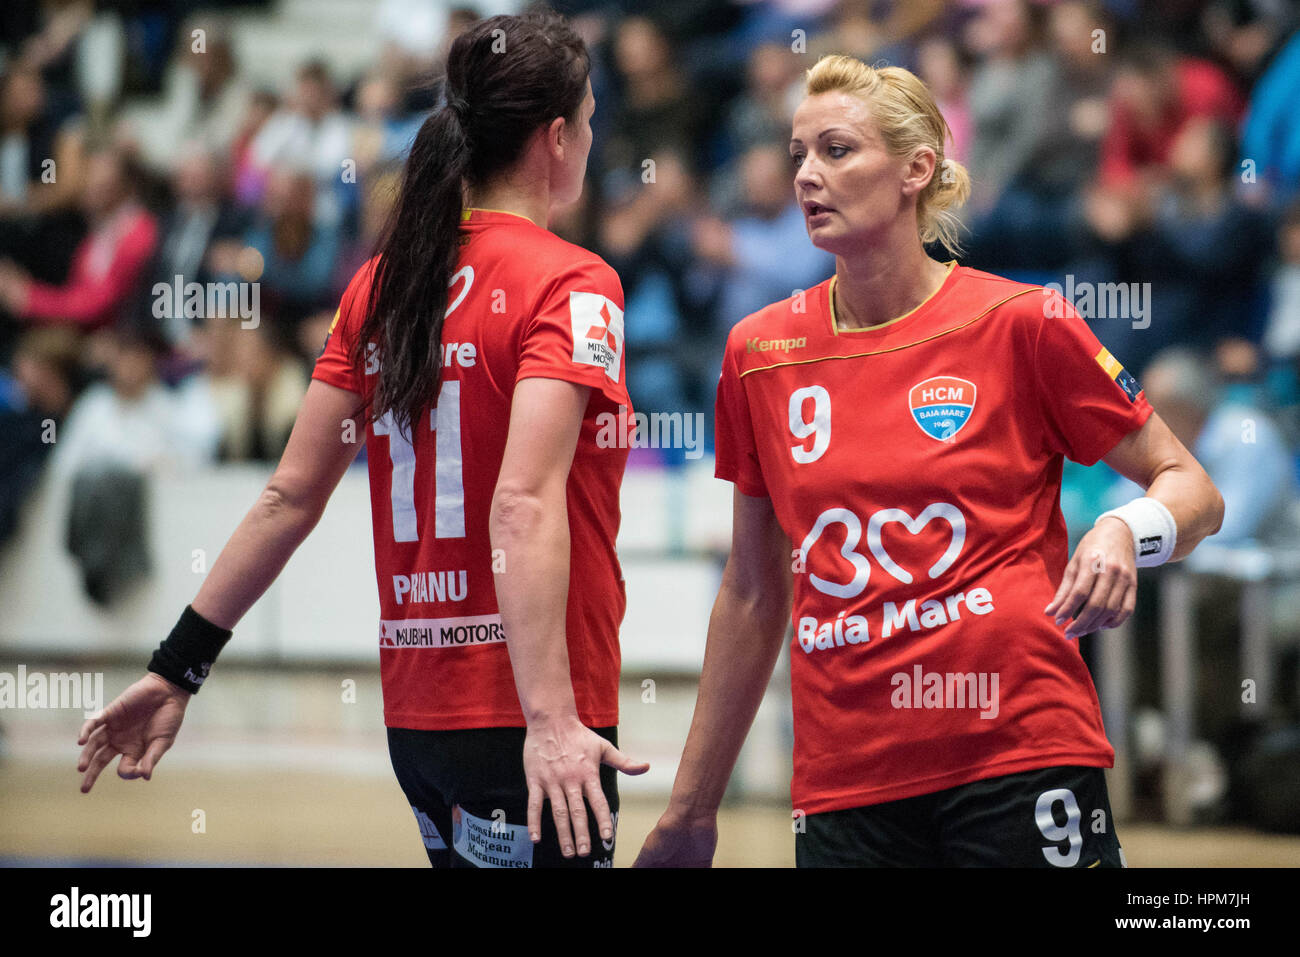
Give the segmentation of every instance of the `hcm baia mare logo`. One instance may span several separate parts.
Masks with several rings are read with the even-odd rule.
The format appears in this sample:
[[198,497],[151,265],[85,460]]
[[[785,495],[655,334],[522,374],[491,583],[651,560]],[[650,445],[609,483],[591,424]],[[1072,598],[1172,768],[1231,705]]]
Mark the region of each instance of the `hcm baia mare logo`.
[[908,399],[909,408],[913,419],[926,435],[939,441],[950,441],[969,421],[975,404],[976,388],[973,382],[953,376],[935,376],[919,382],[910,389]]

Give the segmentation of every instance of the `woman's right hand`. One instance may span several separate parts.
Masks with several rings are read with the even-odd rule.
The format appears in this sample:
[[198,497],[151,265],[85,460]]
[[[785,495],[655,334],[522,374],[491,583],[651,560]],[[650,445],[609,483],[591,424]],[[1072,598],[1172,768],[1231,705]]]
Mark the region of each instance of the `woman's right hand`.
[[527,826],[533,843],[541,841],[541,819],[544,801],[549,800],[563,857],[573,857],[575,840],[577,856],[589,856],[592,846],[587,820],[587,804],[596,818],[600,840],[612,843],[615,839],[614,822],[600,780],[600,766],[607,765],[629,775],[639,775],[649,770],[649,763],[633,761],[616,748],[610,741],[583,725],[575,714],[550,721],[540,720],[528,723],[524,745],[523,764],[528,791]]
[[680,811],[670,805],[646,839],[633,867],[641,868],[650,867],[711,868],[718,838],[716,812]]
[[158,762],[174,741],[181,725],[191,694],[151,671],[131,686],[103,710],[83,724],[78,741],[83,747],[77,770],[84,773],[81,792],[88,794],[102,770],[117,756],[121,755],[117,773],[124,781],[139,778],[149,780]]

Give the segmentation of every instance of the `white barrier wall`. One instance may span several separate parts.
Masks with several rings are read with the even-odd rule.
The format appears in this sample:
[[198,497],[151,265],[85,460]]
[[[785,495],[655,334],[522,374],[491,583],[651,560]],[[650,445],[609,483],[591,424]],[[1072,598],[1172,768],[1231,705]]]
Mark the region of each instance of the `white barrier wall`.
[[[150,490],[150,543],[155,567],[151,578],[106,611],[86,599],[76,566],[64,548],[68,486],[49,474],[26,508],[18,533],[0,554],[0,655],[149,653],[166,634],[269,477],[270,467],[244,465],[155,479]],[[716,554],[729,540],[731,486],[712,478],[712,461],[704,459],[677,473],[633,468],[625,477],[620,545],[629,602],[621,638],[626,668],[697,672],[702,660],[707,620],[722,566]],[[268,591],[241,622],[222,660],[279,658],[290,661],[376,662],[378,614],[367,479],[361,464],[345,474],[319,524]],[[688,550],[693,557],[668,558],[669,547]]]

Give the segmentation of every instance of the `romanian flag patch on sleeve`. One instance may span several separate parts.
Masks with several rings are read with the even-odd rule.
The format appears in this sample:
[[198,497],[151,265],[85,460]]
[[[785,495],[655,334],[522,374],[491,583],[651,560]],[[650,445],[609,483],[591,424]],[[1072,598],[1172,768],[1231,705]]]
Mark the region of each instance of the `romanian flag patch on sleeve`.
[[1131,403],[1135,402],[1141,389],[1135,377],[1125,369],[1121,363],[1103,346],[1095,357],[1097,362],[1102,368],[1122,389]]

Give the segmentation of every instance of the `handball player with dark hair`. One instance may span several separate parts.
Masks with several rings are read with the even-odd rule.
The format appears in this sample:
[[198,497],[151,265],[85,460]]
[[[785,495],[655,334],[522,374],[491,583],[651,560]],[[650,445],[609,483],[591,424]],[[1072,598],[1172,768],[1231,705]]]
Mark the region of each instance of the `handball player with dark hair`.
[[[1050,291],[930,258],[925,243],[956,247],[953,209],[970,193],[966,170],[943,156],[948,127],[925,85],[906,70],[831,55],[814,65],[793,123],[794,186],[812,243],[837,255],[834,277],[742,320],[729,335],[717,395],[717,476],[735,483],[732,549],[711,619],[696,710],[668,808],[643,846],[637,865],[708,865],[715,850],[719,801],[778,657],[792,609],[793,783],[798,866],[1123,866],[1101,769],[1114,763],[1094,689],[1076,640],[1124,621],[1134,611],[1137,567],[1181,559],[1222,523],[1223,500],[1202,468],[1153,411],[1132,375],[1103,347],[1068,302]],[[1070,557],[1059,500],[1064,457],[1086,464],[1102,460],[1147,490],[1144,496],[1099,517]]]
[[550,214],[580,197],[592,136],[589,52],[565,21],[552,13],[483,19],[454,40],[448,55],[444,105],[424,122],[411,148],[398,200],[379,254],[356,274],[342,300],[283,457],[258,502],[243,520],[144,676],[81,729],[83,792],[118,754],[120,778],[149,778],[175,738],[186,708],[233,629],[315,525],[360,444],[348,438],[353,416],[364,416],[380,614],[378,645],[391,759],[433,866],[612,866],[618,805],[616,773],[647,770],[617,750],[619,627],[626,602],[615,546],[619,520],[619,492],[629,443],[597,443],[598,417],[608,413],[632,430],[623,351],[623,295],[617,275],[599,257],[548,232]]

